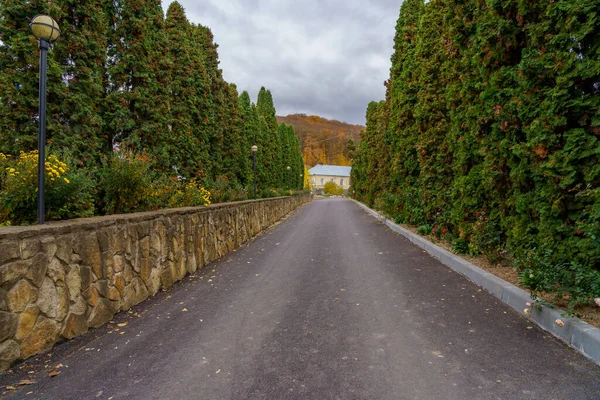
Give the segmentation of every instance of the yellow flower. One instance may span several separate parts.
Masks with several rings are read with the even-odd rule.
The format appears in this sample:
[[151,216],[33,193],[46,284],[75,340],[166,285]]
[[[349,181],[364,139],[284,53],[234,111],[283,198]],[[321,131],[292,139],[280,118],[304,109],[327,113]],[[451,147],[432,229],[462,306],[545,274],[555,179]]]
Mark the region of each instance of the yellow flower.
[[66,179],[68,178],[63,178],[66,183],[69,184],[70,184],[70,180]]

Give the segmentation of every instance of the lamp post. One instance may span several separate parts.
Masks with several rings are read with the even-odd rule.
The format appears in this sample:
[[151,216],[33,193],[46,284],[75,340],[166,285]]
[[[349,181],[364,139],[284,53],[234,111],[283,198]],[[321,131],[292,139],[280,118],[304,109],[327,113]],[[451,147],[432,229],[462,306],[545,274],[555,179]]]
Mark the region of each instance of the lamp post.
[[287,166],[288,177],[287,182],[288,190],[290,190],[290,175],[291,167],[289,166]]
[[46,123],[46,109],[47,53],[50,43],[55,41],[60,35],[60,30],[57,23],[51,17],[44,15],[40,15],[33,18],[29,26],[32,33],[38,39],[40,52],[39,81],[39,123],[38,128],[39,132],[38,139],[38,193],[37,198],[38,202],[37,213],[38,224],[44,224],[45,216],[45,203],[44,188],[45,166]]
[[255,145],[254,144],[251,148],[253,155],[253,161],[254,181],[254,199],[256,199],[257,194],[256,175],[256,153],[258,149],[259,148]]

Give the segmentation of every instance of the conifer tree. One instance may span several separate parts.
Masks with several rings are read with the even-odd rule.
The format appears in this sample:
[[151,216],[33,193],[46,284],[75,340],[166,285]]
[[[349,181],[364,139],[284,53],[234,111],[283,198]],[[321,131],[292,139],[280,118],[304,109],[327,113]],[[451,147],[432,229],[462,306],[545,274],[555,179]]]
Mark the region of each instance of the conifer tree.
[[262,138],[264,142],[262,144],[263,150],[262,154],[268,176],[267,182],[270,187],[281,187],[283,172],[281,166],[280,154],[278,154],[278,142],[276,113],[271,92],[263,87],[259,91],[256,107],[259,115],[264,123],[263,127],[264,133]]
[[[2,34],[0,42],[0,152],[11,154],[37,149],[38,124],[39,72],[39,53],[37,42],[29,30],[28,24],[35,15],[42,13],[55,16],[60,25],[61,8],[59,4],[36,0],[32,1],[7,0],[0,2],[0,19]],[[55,61],[55,52],[51,49],[48,53],[47,98],[47,137],[50,142],[63,128],[60,121],[55,116],[60,113],[61,106],[58,102],[58,93],[62,92],[62,70],[59,63]]]
[[62,67],[62,90],[55,95],[60,109],[59,116],[62,128],[53,135],[49,142],[52,147],[69,149],[80,160],[89,164],[97,163],[98,157],[102,150],[101,138],[104,125],[102,106],[105,98],[106,78],[106,55],[108,47],[109,27],[104,1],[96,0],[83,2],[74,0],[62,0],[58,2],[61,6],[61,37],[53,50],[53,56]]
[[168,47],[165,33],[163,11],[159,0],[122,0],[117,3],[114,19],[114,31],[109,50],[108,64],[110,83],[107,89],[108,94],[104,119],[105,125],[103,140],[106,151],[111,151],[115,143],[122,142],[140,151],[147,150],[155,159],[158,168],[169,169],[176,164],[169,153],[170,139],[169,77],[170,69],[169,52],[164,52]]

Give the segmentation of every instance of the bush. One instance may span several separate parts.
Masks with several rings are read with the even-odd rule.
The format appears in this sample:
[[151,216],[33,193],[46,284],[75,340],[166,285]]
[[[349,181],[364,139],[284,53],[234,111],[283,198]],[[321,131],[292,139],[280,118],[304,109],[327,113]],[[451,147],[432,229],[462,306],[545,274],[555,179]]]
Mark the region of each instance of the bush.
[[325,194],[328,195],[343,195],[344,193],[344,189],[340,186],[335,183],[330,181],[331,182],[326,182],[323,189]]
[[102,195],[103,209],[106,214],[111,214],[126,213],[146,210],[151,208],[153,194],[150,174],[151,161],[148,155],[142,154],[135,154],[128,151],[120,151],[111,154],[111,155],[102,159],[102,167],[99,173],[100,191]]
[[[45,217],[48,221],[90,216],[94,214],[94,184],[87,171],[73,168],[73,162],[67,155],[63,156],[64,162],[56,154],[50,154],[45,160]],[[38,152],[33,151],[26,153],[22,151],[17,158],[0,154],[0,165],[2,169],[0,176],[0,223],[22,224],[35,222],[37,218]]]
[[169,201],[169,207],[175,208],[176,207],[183,207],[206,206],[211,204],[210,198],[211,194],[210,192],[201,186],[197,179],[193,178],[191,180],[182,182],[181,187],[176,190]]

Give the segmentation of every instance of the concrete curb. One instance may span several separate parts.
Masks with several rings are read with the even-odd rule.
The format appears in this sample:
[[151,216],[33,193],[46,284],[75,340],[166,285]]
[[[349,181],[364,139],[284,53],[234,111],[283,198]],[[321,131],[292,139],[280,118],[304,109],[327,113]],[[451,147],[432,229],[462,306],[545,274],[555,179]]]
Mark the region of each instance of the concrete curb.
[[[359,202],[354,200],[360,207],[394,231],[400,234],[416,245],[422,248],[445,265],[464,276],[477,285],[486,290],[523,316],[534,322],[540,327],[566,343],[576,350],[600,366],[600,329],[586,323],[577,318],[565,318],[561,316],[562,310],[543,305],[536,305],[531,308],[531,313],[528,317],[524,311],[527,307],[525,303],[533,301],[527,292],[470,263],[458,256],[434,244],[422,237],[402,227]],[[564,326],[559,327],[556,323],[557,319],[563,320]]]

